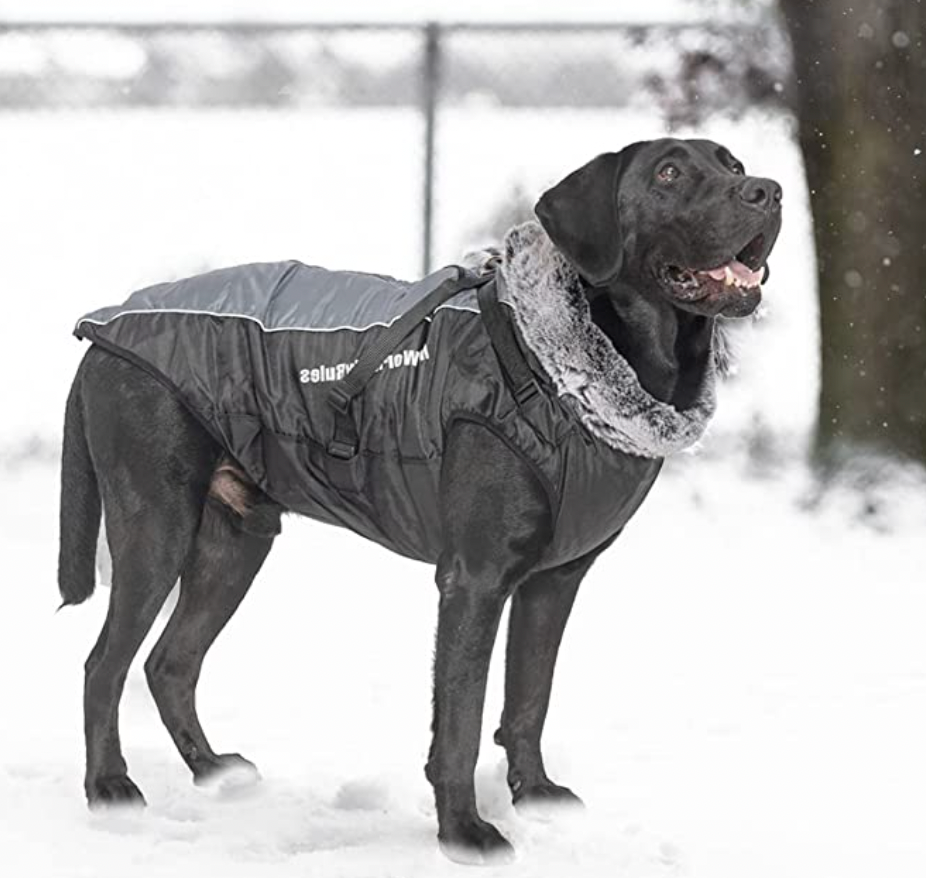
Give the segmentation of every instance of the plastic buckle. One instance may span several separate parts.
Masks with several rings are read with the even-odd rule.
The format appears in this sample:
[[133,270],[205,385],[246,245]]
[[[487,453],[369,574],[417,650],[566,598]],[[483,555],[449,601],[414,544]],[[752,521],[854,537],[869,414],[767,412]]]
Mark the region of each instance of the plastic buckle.
[[341,460],[350,460],[357,454],[357,448],[356,444],[334,439],[327,445],[327,453],[331,456]]
[[346,392],[342,387],[336,385],[330,389],[329,396],[329,402],[337,411],[348,415],[353,396]]

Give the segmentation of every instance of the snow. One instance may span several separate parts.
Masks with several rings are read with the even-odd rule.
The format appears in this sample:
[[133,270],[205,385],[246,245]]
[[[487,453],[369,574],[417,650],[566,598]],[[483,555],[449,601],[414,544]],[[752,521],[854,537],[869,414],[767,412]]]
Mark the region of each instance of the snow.
[[[83,802],[82,665],[107,612],[105,588],[84,606],[55,613],[57,475],[54,466],[24,458],[30,442],[56,443],[64,396],[83,347],[68,336],[75,317],[142,284],[215,265],[280,257],[408,275],[416,273],[420,121],[403,111],[180,113],[5,114],[0,211],[0,285],[16,315],[0,329],[3,421],[0,425],[0,545],[7,598],[0,622],[0,871],[18,878],[217,875],[277,878],[305,875],[428,878],[461,874],[437,853],[433,802],[422,770],[429,742],[430,673],[437,598],[430,571],[336,529],[291,519],[244,605],[209,655],[198,697],[204,724],[218,750],[239,751],[259,765],[264,781],[251,788],[206,791],[193,786],[156,713],[138,661],[129,678],[121,711],[122,737],[131,772],[150,802],[142,815],[89,815]],[[716,121],[699,130],[728,144],[750,169],[784,183],[787,215],[766,292],[768,317],[739,329],[740,377],[723,388],[718,421],[701,453],[673,461],[618,544],[591,570],[567,632],[545,739],[550,774],[585,797],[587,814],[545,823],[517,817],[508,802],[501,751],[490,742],[501,707],[502,653],[494,657],[478,782],[481,808],[518,846],[518,863],[483,875],[754,878],[921,877],[926,867],[926,647],[923,640],[926,489],[913,478],[896,489],[886,475],[874,500],[839,491],[821,502],[800,462],[816,400],[816,314],[807,198],[790,122],[777,116],[754,116],[740,123]],[[477,231],[479,213],[517,180],[532,193],[601,150],[665,132],[646,113],[577,113],[541,120],[483,108],[443,120],[438,250],[452,259]],[[787,452],[782,466],[742,452],[744,435],[754,446],[768,429]],[[503,125],[486,157],[483,124]]]
[[[478,782],[482,811],[517,843],[520,861],[509,870],[485,870],[486,875],[763,876],[920,876],[926,866],[926,751],[926,652],[921,635],[926,599],[921,583],[923,510],[897,496],[908,523],[887,536],[851,520],[845,504],[817,513],[800,508],[808,483],[793,473],[782,482],[757,480],[721,461],[695,460],[666,474],[627,533],[588,576],[566,636],[545,742],[551,775],[585,796],[586,817],[545,824],[517,818],[507,803],[503,759],[490,739],[501,705],[501,652],[495,655]],[[81,667],[105,615],[105,590],[85,606],[55,613],[55,473],[40,466],[5,479],[0,535],[7,575],[8,612],[0,616],[0,659],[6,720],[0,727],[0,861],[16,876],[86,876],[227,874],[248,875],[436,876],[458,874],[436,851],[433,803],[422,770],[428,746],[430,663],[437,601],[429,570],[336,530],[290,519],[250,596],[209,656],[199,694],[203,722],[218,748],[240,751],[257,763],[265,780],[255,788],[222,794],[194,788],[157,716],[138,665],[131,674],[122,708],[122,736],[133,777],[149,797],[143,815],[88,815],[82,796]]]

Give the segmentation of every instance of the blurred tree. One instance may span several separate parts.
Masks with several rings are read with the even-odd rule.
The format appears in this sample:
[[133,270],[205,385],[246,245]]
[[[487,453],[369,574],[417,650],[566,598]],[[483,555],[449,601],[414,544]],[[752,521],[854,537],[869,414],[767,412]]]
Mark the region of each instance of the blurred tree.
[[793,44],[801,143],[811,196],[818,261],[822,349],[822,378],[817,443],[818,461],[825,465],[837,465],[854,450],[869,448],[926,462],[926,44],[926,3],[921,0],[779,0]]

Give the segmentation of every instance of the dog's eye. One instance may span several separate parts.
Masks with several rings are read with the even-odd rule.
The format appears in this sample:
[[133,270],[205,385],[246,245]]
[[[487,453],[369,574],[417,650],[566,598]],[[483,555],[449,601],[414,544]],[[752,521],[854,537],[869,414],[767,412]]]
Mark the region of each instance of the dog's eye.
[[741,162],[734,160],[731,165],[731,169],[734,174],[741,175],[745,175],[745,167]]
[[671,182],[677,179],[681,173],[675,164],[666,164],[660,168],[657,174],[657,178],[662,182]]

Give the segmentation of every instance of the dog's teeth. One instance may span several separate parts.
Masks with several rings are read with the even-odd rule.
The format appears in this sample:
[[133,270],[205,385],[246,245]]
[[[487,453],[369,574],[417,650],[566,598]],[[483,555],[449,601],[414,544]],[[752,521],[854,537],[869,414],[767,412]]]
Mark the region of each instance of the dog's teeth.
[[724,267],[724,275],[725,277],[724,282],[726,286],[728,286],[735,283],[736,277],[731,269],[728,265]]

